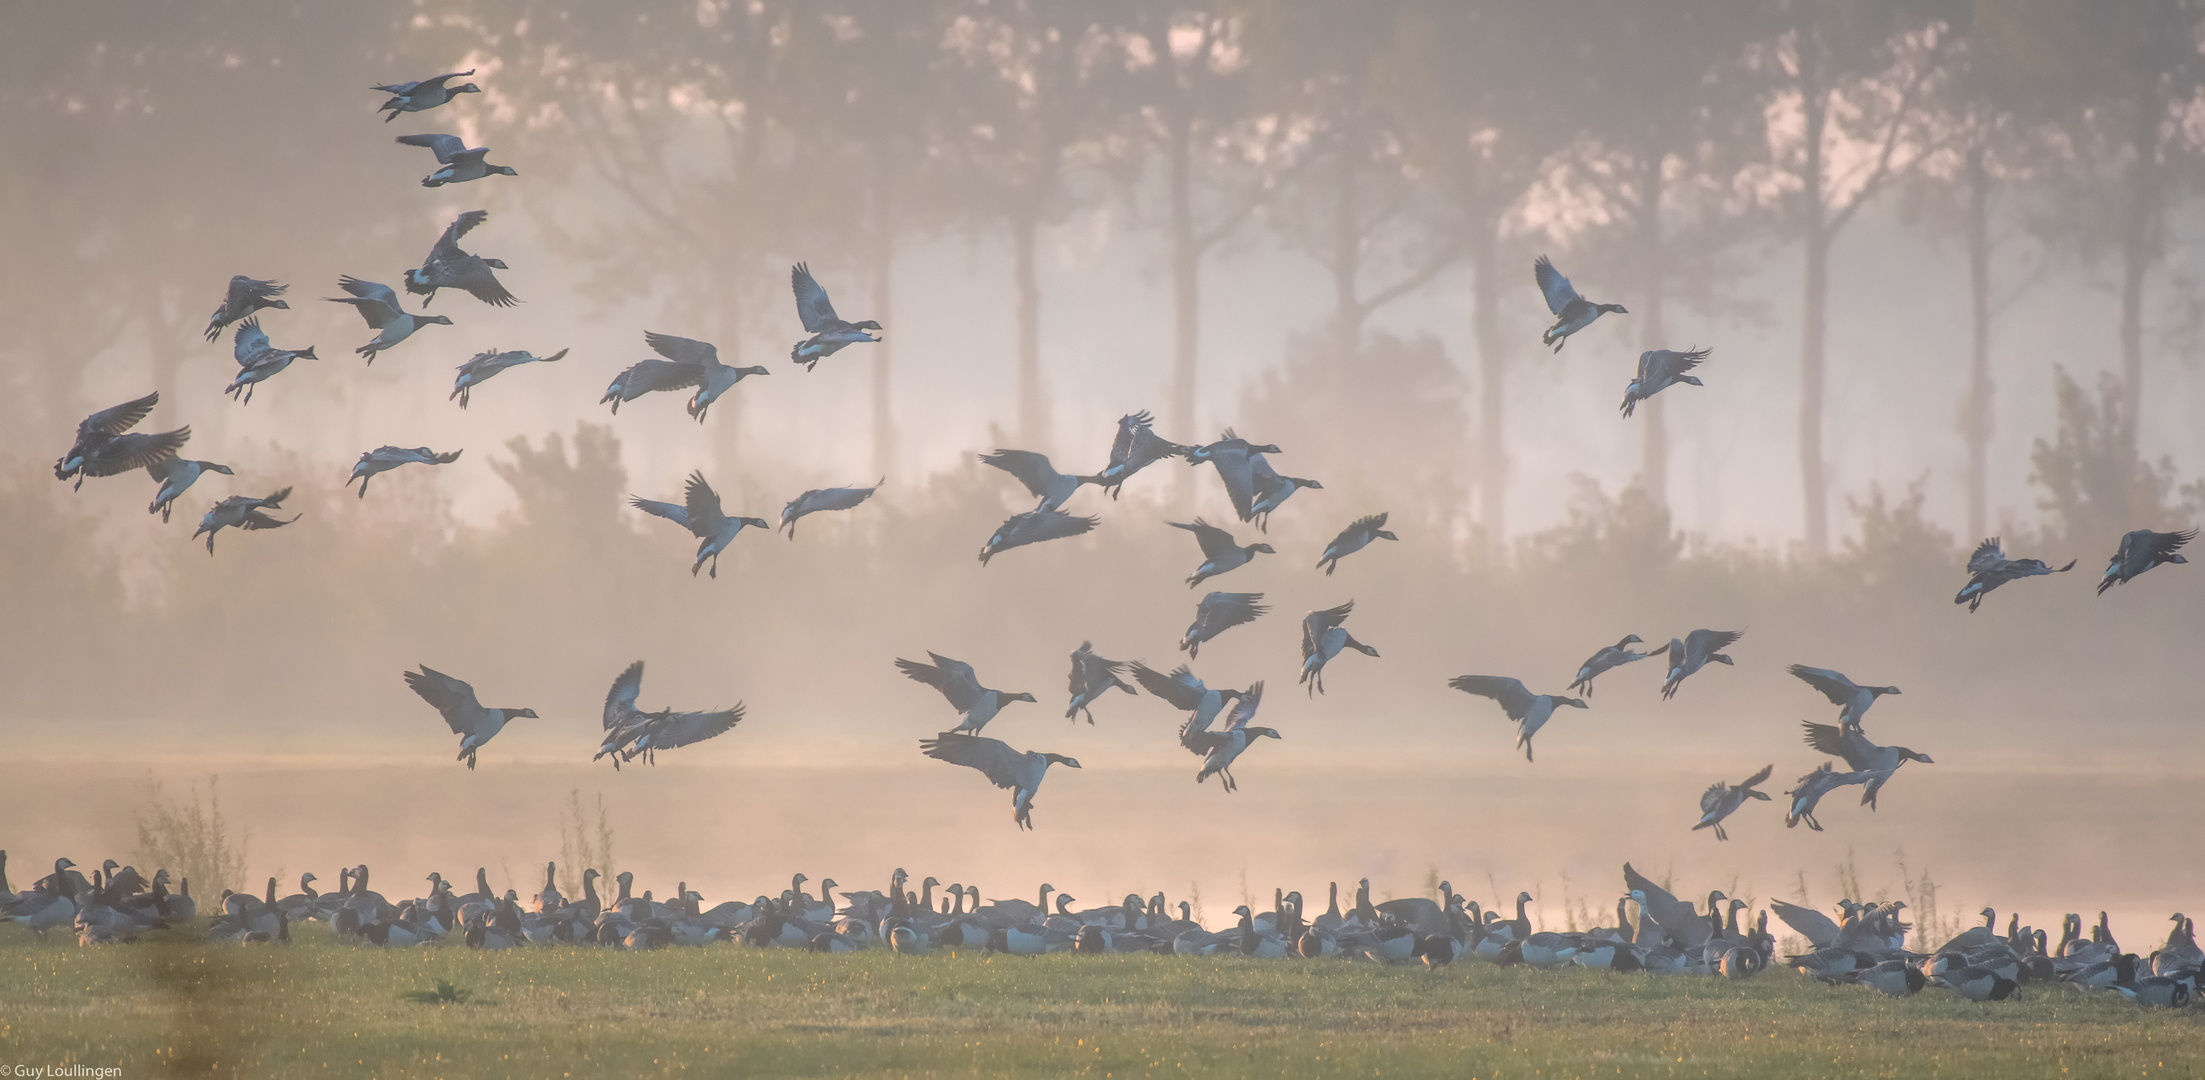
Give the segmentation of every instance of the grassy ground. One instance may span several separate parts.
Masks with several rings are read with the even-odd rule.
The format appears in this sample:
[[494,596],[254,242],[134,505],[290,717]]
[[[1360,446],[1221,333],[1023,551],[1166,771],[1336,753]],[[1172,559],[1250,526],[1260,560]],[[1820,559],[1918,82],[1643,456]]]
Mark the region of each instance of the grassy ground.
[[[0,1066],[121,1066],[125,1078],[171,1071],[259,1076],[633,1077],[677,1074],[785,1076],[1030,1075],[1119,1077],[1204,1075],[1532,1077],[2071,1077],[2205,1075],[2205,1010],[2145,1012],[2110,996],[2041,991],[2020,1002],[1978,1005],[1936,991],[1896,1001],[1775,971],[1748,981],[1509,970],[1468,963],[1438,972],[1358,963],[1154,957],[833,956],[727,947],[636,954],[562,947],[481,954],[457,947],[388,951],[337,944],[317,925],[288,948],[213,946],[184,941],[97,949],[0,925]],[[445,982],[471,994],[463,1004],[417,1004],[400,996]]]

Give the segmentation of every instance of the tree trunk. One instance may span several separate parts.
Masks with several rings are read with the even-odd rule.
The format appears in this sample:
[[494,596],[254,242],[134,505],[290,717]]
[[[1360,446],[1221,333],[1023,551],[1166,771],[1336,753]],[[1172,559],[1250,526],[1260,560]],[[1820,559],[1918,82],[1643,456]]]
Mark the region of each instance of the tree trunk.
[[1049,412],[1040,370],[1039,313],[1040,298],[1036,264],[1038,224],[1036,213],[1030,208],[1022,208],[1012,219],[1012,243],[1014,250],[1014,279],[1017,332],[1017,379],[1019,435],[1023,448],[1043,453],[1048,453]]
[[1989,230],[1990,179],[1982,145],[1971,148],[1966,164],[1967,203],[1966,214],[1966,238],[1970,288],[1971,350],[1969,382],[1960,425],[1968,450],[1966,481],[1968,536],[1971,543],[1987,536],[1987,476],[1989,443],[1994,427],[1992,400],[1994,389],[1990,371],[1991,245]]
[[[893,326],[892,290],[896,221],[893,200],[894,174],[886,145],[876,147],[876,173],[874,187],[873,282],[871,292],[871,317],[886,326]],[[894,472],[896,434],[891,405],[893,348],[896,338],[884,330],[879,343],[867,347],[872,351],[872,384],[871,388],[873,473],[883,476]]]
[[[1664,245],[1662,208],[1666,154],[1657,150],[1649,154],[1643,165],[1646,174],[1641,186],[1642,264],[1644,283],[1639,320],[1642,351],[1666,348],[1664,316]],[[1642,421],[1643,448],[1639,485],[1657,508],[1667,508],[1667,442],[1664,398],[1658,394],[1636,409]]]
[[1498,219],[1480,222],[1470,237],[1470,254],[1473,275],[1472,326],[1479,357],[1478,516],[1484,545],[1490,552],[1499,550],[1505,539],[1505,496],[1508,470],[1504,438],[1506,367],[1507,355],[1498,317],[1500,286]]
[[1363,313],[1357,289],[1360,273],[1361,233],[1356,181],[1363,145],[1360,114],[1352,104],[1342,119],[1342,130],[1338,149],[1331,267],[1335,289],[1334,320],[1340,359],[1351,359],[1356,350]]
[[2119,340],[2122,369],[2122,406],[2131,453],[2136,451],[2139,438],[2143,379],[2143,295],[2154,252],[2153,231],[2157,200],[2156,156],[2159,134],[2159,119],[2150,90],[2140,91],[2136,102],[2136,129],[2133,136],[2130,183],[2121,225],[2122,276],[2120,289]]
[[[1167,148],[1175,327],[1173,379],[1169,420],[1170,437],[1198,440],[1196,405],[1199,338],[1199,269],[1201,257],[1193,221],[1191,125],[1183,110],[1172,115]],[[1180,500],[1192,499],[1194,470],[1176,470]]]
[[1828,555],[1827,486],[1822,437],[1825,372],[1826,317],[1829,235],[1824,203],[1822,141],[1825,127],[1827,101],[1818,85],[1804,79],[1805,156],[1801,172],[1802,243],[1804,256],[1804,280],[1799,427],[1799,457],[1804,505],[1804,537],[1808,556],[1818,559]]

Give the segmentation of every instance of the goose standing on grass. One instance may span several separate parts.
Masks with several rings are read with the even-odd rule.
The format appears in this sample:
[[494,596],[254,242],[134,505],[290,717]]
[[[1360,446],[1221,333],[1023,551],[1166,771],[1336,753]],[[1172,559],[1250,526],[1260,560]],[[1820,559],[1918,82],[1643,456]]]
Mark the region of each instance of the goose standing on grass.
[[420,670],[404,672],[405,683],[441,714],[454,734],[463,736],[457,760],[464,760],[471,771],[476,765],[476,755],[480,748],[498,734],[509,720],[520,718],[537,718],[537,713],[531,708],[486,708],[480,704],[470,684],[420,664]]
[[1650,398],[1662,390],[1677,384],[1703,385],[1700,379],[1688,373],[1711,354],[1709,348],[1689,351],[1655,350],[1641,352],[1637,374],[1627,385],[1621,407],[1622,416],[1627,419],[1634,414],[1635,405]]
[[403,282],[408,293],[423,296],[425,308],[440,288],[455,288],[465,291],[484,303],[496,307],[509,307],[519,303],[496,278],[494,271],[510,269],[501,259],[486,259],[460,249],[457,241],[488,218],[488,211],[474,210],[463,213],[446,227],[419,268],[409,271]]
[[1057,510],[1039,510],[1015,515],[1008,519],[992,534],[978,555],[979,561],[984,568],[992,557],[1004,551],[1032,544],[1082,535],[1092,530],[1099,522],[1099,517],[1070,515]]
[[1803,722],[1806,743],[1818,751],[1844,760],[1850,769],[1867,775],[1861,803],[1875,809],[1881,788],[1901,766],[1911,759],[1931,765],[1936,762],[1930,757],[1901,746],[1881,746],[1870,742],[1859,727],[1846,728]]
[[1168,458],[1185,456],[1191,448],[1163,439],[1152,431],[1152,415],[1145,410],[1122,416],[1106,467],[1098,476],[1098,483],[1114,500],[1118,498],[1125,480],[1149,465]]
[[1184,665],[1165,675],[1136,660],[1132,665],[1133,677],[1145,690],[1191,716],[1183,727],[1183,731],[1206,732],[1228,703],[1237,700],[1242,694],[1238,690],[1209,688]]
[[600,403],[610,402],[615,415],[620,404],[653,392],[696,388],[685,409],[701,425],[711,404],[747,376],[770,374],[763,366],[736,368],[719,362],[716,346],[702,341],[646,331],[646,344],[666,359],[650,358],[637,362],[618,375],[601,398]]
[[1804,821],[1812,831],[1824,831],[1814,814],[1821,797],[1842,786],[1868,783],[1872,774],[1857,771],[1835,772],[1832,764],[1826,761],[1814,771],[1801,777],[1793,790],[1785,792],[1790,801],[1786,819],[1787,828],[1795,827]]
[[135,433],[128,430],[147,417],[160,399],[158,391],[137,399],[91,414],[78,425],[73,446],[55,463],[56,480],[76,479],[75,490],[80,489],[85,478],[117,475],[140,468],[151,468],[175,458],[191,436],[189,426],[163,433]]
[[2006,583],[2024,578],[2065,572],[2073,569],[2078,560],[2074,560],[2055,570],[2042,560],[2033,558],[2016,560],[2007,559],[2003,554],[2000,537],[1985,539],[1975,550],[1966,565],[1971,578],[1955,597],[1955,604],[1967,603],[1970,614],[1974,613],[1986,595]]
[[1594,303],[1582,297],[1567,278],[1560,273],[1546,256],[1542,255],[1534,263],[1535,281],[1557,321],[1542,334],[1542,345],[1552,345],[1554,353],[1559,353],[1569,336],[1584,329],[1605,313],[1628,314],[1627,309],[1620,304]]
[[2197,535],[2197,530],[2163,532],[2141,529],[2125,533],[2096,591],[2101,595],[2116,583],[2124,584],[2154,567],[2165,564],[2186,564],[2186,558],[2176,552]]
[[643,715],[643,722],[635,739],[622,753],[622,760],[631,761],[640,756],[645,758],[646,764],[655,765],[655,752],[661,749],[673,749],[698,743],[725,733],[737,726],[746,715],[745,706],[740,702],[732,708],[685,712],[667,710]]
[[473,82],[451,87],[449,80],[474,75],[474,68],[466,71],[442,74],[423,80],[375,86],[371,90],[392,95],[388,100],[378,107],[378,111],[387,111],[385,122],[389,122],[402,113],[425,111],[447,103],[459,94],[482,92]]
[[932,664],[898,658],[894,665],[909,678],[934,688],[941,693],[957,713],[960,724],[944,733],[977,733],[991,721],[1005,704],[1016,701],[1034,703],[1038,700],[1028,692],[1011,693],[981,686],[972,665],[928,651]]
[[1090,641],[1084,641],[1072,654],[1069,681],[1070,705],[1066,714],[1066,720],[1076,720],[1080,714],[1085,713],[1089,724],[1094,724],[1090,706],[1111,689],[1116,688],[1137,696],[1137,692],[1119,676],[1130,666],[1129,662],[1113,661],[1101,657],[1092,652]]
[[1683,681],[1711,661],[1734,666],[1733,660],[1721,651],[1742,638],[1743,631],[1719,631],[1697,628],[1681,640],[1673,638],[1667,649],[1668,673],[1660,694],[1664,701],[1672,698]]
[[1199,733],[1191,730],[1192,723],[1182,726],[1181,743],[1189,750],[1204,757],[1203,764],[1196,777],[1198,784],[1214,774],[1220,776],[1222,788],[1228,793],[1237,791],[1237,781],[1230,771],[1231,766],[1257,738],[1282,739],[1279,731],[1268,727],[1253,727],[1249,725],[1260,707],[1264,684],[1260,679],[1239,695],[1219,730]]
[[1324,691],[1323,670],[1330,660],[1348,648],[1374,658],[1380,656],[1376,649],[1353,638],[1342,625],[1354,608],[1354,600],[1342,605],[1308,612],[1302,623],[1302,663],[1300,681],[1309,688],[1309,696]]
[[799,317],[805,331],[813,336],[792,346],[790,359],[810,371],[815,370],[817,362],[852,344],[879,342],[882,327],[879,322],[869,319],[851,323],[837,317],[828,295],[803,262],[791,268],[791,282]]
[[921,741],[919,745],[924,756],[977,769],[997,787],[1013,791],[1014,822],[1021,829],[1032,829],[1031,813],[1038,788],[1051,764],[1060,764],[1070,768],[1082,768],[1076,759],[1056,753],[1020,752],[1000,740],[980,736],[946,732],[934,739]]
[[1249,459],[1253,489],[1253,498],[1251,504],[1251,520],[1266,534],[1269,516],[1297,491],[1303,488],[1322,490],[1324,485],[1315,480],[1284,476],[1276,472],[1263,454],[1252,454]]
[[843,511],[851,509],[864,502],[886,482],[884,476],[872,487],[845,487],[807,490],[786,504],[780,518],[780,527],[786,530],[788,539],[793,542],[796,524],[799,519],[812,513]]
[[763,518],[730,516],[724,512],[720,498],[698,470],[690,475],[685,488],[685,503],[679,505],[631,496],[629,504],[647,513],[673,522],[688,530],[701,541],[691,570],[693,578],[708,559],[713,563],[709,577],[716,579],[718,558],[746,525],[769,531],[772,525]]
[[370,328],[378,331],[376,337],[354,351],[372,365],[378,353],[400,344],[421,327],[432,324],[453,325],[452,319],[443,315],[415,315],[404,310],[395,292],[386,285],[341,275],[340,287],[353,295],[343,298],[323,298],[328,301],[352,305]]
[[1246,522],[1253,519],[1254,479],[1252,460],[1255,455],[1281,453],[1277,446],[1268,444],[1253,444],[1237,436],[1232,429],[1226,428],[1220,441],[1189,449],[1184,456],[1190,465],[1212,464],[1226,488],[1228,496],[1240,520]]
[[1859,728],[1864,715],[1879,696],[1901,694],[1897,686],[1861,686],[1843,674],[1833,670],[1813,668],[1794,663],[1787,670],[1826,696],[1832,703],[1840,706],[1841,726]]
[[409,464],[440,465],[452,463],[460,457],[463,451],[437,453],[426,447],[406,448],[386,445],[362,454],[349,474],[346,487],[354,480],[360,480],[359,498],[363,499],[372,476]]
[[231,278],[223,299],[211,316],[205,334],[206,341],[217,341],[223,330],[232,323],[252,315],[259,310],[269,308],[288,310],[288,302],[278,298],[288,287],[271,280],[253,279],[243,275],[236,275]]
[[1251,562],[1257,553],[1275,553],[1275,549],[1267,543],[1259,542],[1244,546],[1238,545],[1229,532],[1198,518],[1192,523],[1167,522],[1171,527],[1193,532],[1206,559],[1185,582],[1191,588],[1209,578],[1221,575]]
[[463,140],[450,134],[429,133],[400,136],[396,141],[401,144],[428,148],[433,152],[441,167],[422,179],[421,185],[429,188],[481,179],[491,175],[518,176],[517,171],[508,166],[488,164],[485,159],[488,147],[468,148]]
[[1102,476],[1079,476],[1064,474],[1055,470],[1047,456],[1034,451],[998,449],[992,453],[977,456],[980,463],[1000,469],[1016,478],[1038,501],[1034,508],[1036,512],[1058,510],[1083,484],[1102,484]]
[[1195,618],[1183,636],[1180,648],[1194,658],[1198,658],[1200,646],[1229,629],[1249,622],[1268,612],[1269,608],[1261,604],[1263,593],[1231,593],[1214,591],[1207,594],[1199,601]]
[[478,353],[458,366],[453,389],[447,400],[457,399],[463,409],[468,406],[472,389],[505,370],[529,363],[548,363],[561,361],[570,350],[563,349],[549,356],[539,357],[525,350],[503,351],[492,349]]
[[1567,689],[1581,692],[1589,699],[1593,689],[1593,680],[1606,671],[1651,656],[1654,652],[1634,652],[1627,647],[1644,641],[1636,635],[1627,635],[1615,645],[1602,648],[1582,664],[1574,680]]
[[1376,539],[1398,541],[1398,536],[1384,528],[1389,514],[1383,512],[1357,520],[1341,531],[1325,549],[1315,567],[1324,569],[1327,576],[1331,576],[1342,558],[1362,549]]
[[1774,771],[1772,763],[1735,786],[1718,780],[1703,793],[1700,802],[1702,814],[1693,830],[1712,828],[1718,840],[1727,840],[1727,835],[1721,823],[1749,799],[1771,801],[1771,796],[1756,789],[1758,785],[1768,780]]
[[1587,703],[1578,698],[1544,694],[1534,694],[1520,681],[1512,677],[1465,675],[1450,679],[1448,686],[1470,694],[1491,698],[1500,704],[1507,716],[1518,724],[1517,746],[1525,751],[1527,762],[1534,761],[1532,738],[1551,718],[1556,707],[1565,705],[1582,709],[1590,708]]
[[147,474],[159,484],[153,501],[148,508],[148,513],[160,512],[164,523],[169,522],[175,500],[205,473],[216,472],[225,475],[235,475],[230,466],[204,461],[170,457],[147,465]]
[[297,515],[288,520],[275,519],[263,511],[281,509],[280,505],[292,492],[292,487],[286,487],[264,497],[230,496],[219,501],[204,515],[192,540],[203,534],[207,536],[207,551],[213,556],[215,536],[223,527],[235,527],[247,532],[281,527],[299,520]]
[[224,391],[236,400],[242,391],[241,403],[249,405],[255,386],[286,369],[297,358],[318,359],[311,346],[301,350],[275,349],[255,318],[249,318],[240,323],[234,339],[233,354],[241,369]]

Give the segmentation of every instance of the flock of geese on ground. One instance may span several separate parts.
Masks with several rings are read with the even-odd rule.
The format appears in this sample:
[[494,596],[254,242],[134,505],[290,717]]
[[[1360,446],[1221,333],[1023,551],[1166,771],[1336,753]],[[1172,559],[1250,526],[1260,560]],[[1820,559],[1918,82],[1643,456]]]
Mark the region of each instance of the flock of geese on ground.
[[[312,872],[301,874],[298,893],[279,898],[272,876],[262,897],[224,891],[204,935],[219,942],[289,943],[294,923],[324,922],[341,941],[396,947],[453,943],[483,950],[561,944],[637,949],[729,943],[841,953],[882,946],[902,955],[963,949],[1028,956],[1057,952],[1326,957],[1440,967],[1471,958],[1509,966],[1750,977],[1778,960],[1770,910],[1810,946],[1781,960],[1815,979],[1906,997],[1934,984],[1977,1002],[2014,998],[2027,985],[2111,991],[2144,1005],[2181,1008],[2195,999],[2201,961],[2192,920],[2178,912],[2164,944],[2146,956],[2120,950],[2104,912],[2085,938],[2081,914],[2066,914],[2059,943],[2012,915],[2002,935],[1990,908],[1982,922],[1925,953],[1906,948],[1905,902],[1837,902],[1838,918],[1778,900],[1742,926],[1749,902],[1712,891],[1703,911],[1626,865],[1614,925],[1580,932],[1536,931],[1527,912],[1535,897],[1519,892],[1511,918],[1438,884],[1438,896],[1372,901],[1368,879],[1360,880],[1345,911],[1332,883],[1325,912],[1309,918],[1300,891],[1274,890],[1272,910],[1233,909],[1234,924],[1212,931],[1194,918],[1192,901],[1128,894],[1119,903],[1081,909],[1074,898],[1042,883],[1035,901],[1000,897],[984,903],[978,888],[925,878],[914,886],[903,869],[893,871],[887,891],[842,891],[832,878],[820,880],[816,899],[799,873],[779,895],[712,905],[682,881],[667,901],[633,893],[633,874],[614,874],[615,896],[601,896],[595,867],[582,871],[580,898],[563,896],[550,863],[540,892],[524,903],[517,890],[493,891],[481,867],[469,893],[432,871],[426,896],[393,903],[371,888],[366,865],[340,870],[338,890],[319,893]],[[82,944],[130,943],[153,931],[194,923],[198,913],[186,878],[172,894],[165,868],[150,879],[110,859],[88,879],[67,858],[22,894],[9,891],[0,850],[0,920],[18,920],[38,932],[73,924]]]

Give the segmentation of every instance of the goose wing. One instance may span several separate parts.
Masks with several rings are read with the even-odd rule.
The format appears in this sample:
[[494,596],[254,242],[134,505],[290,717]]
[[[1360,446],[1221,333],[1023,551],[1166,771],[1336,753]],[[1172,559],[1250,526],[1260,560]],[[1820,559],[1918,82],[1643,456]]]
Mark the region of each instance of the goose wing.
[[1788,668],[1789,672],[1823,694],[1833,703],[1842,707],[1850,705],[1860,688],[1850,678],[1834,670],[1813,668],[1794,663]]
[[654,749],[669,749],[690,745],[722,734],[736,726],[745,716],[745,707],[739,704],[731,709],[708,711],[676,713],[653,723],[647,734]]
[[117,435],[136,425],[148,416],[159,400],[158,391],[143,397],[93,413],[78,424],[77,434],[80,440],[92,435]]
[[1743,631],[1718,631],[1706,629],[1697,629],[1688,634],[1685,640],[1687,654],[1705,658],[1720,652],[1742,638]]
[[1534,268],[1536,282],[1552,313],[1560,317],[1569,305],[1582,299],[1569,280],[1560,273],[1546,256],[1542,255],[1535,261]]
[[998,788],[1013,788],[1018,785],[1026,756],[1000,740],[976,735],[951,733],[919,742],[922,753],[929,757],[979,770]]
[[1224,630],[1247,623],[1267,612],[1269,608],[1258,603],[1264,598],[1262,593],[1230,593],[1214,591],[1205,596],[1199,604],[1196,621],[1213,635]]
[[1752,789],[1767,781],[1773,773],[1773,762],[1745,780],[1734,786],[1739,789]]
[[1170,703],[1174,708],[1190,712],[1199,709],[1207,692],[1206,686],[1184,664],[1167,675],[1136,661],[1132,666],[1132,673],[1136,681],[1149,693]]
[[257,317],[241,321],[233,340],[233,356],[240,365],[247,365],[261,353],[271,348],[270,340],[258,323]]
[[431,260],[446,260],[455,259],[463,255],[457,243],[466,233],[487,220],[488,214],[486,210],[474,210],[463,213],[450,223],[432,247]]
[[2197,535],[2197,530],[2171,532],[2148,532],[2147,551],[2148,558],[2153,561],[2163,561],[2180,549]]
[[1638,872],[1627,862],[1623,867],[1627,890],[1637,892],[1646,898],[1644,910],[1673,942],[1687,948],[1705,942],[1709,929],[1692,904],[1679,900],[1670,892]]
[[1868,760],[1867,744],[1864,736],[1858,737],[1849,736],[1836,726],[1802,721],[1806,744],[1817,751],[1846,761],[1851,770],[1864,770],[1874,768],[1874,763]]
[[189,427],[163,433],[131,433],[112,437],[97,462],[89,461],[84,465],[85,475],[102,477],[122,474],[140,468],[147,468],[175,456],[192,436]]
[[645,335],[646,345],[661,355],[679,364],[696,366],[701,368],[719,365],[716,347],[711,344],[693,339],[647,331]]
[[967,712],[976,704],[983,690],[971,664],[948,658],[929,651],[928,655],[933,661],[932,665],[899,658],[895,662],[896,667],[909,677],[934,688],[941,693],[959,713]]
[[1353,610],[1354,604],[1352,600],[1342,605],[1308,612],[1303,621],[1302,654],[1305,661],[1319,651],[1321,640],[1326,631],[1339,627]]
[[1840,926],[1826,915],[1814,909],[1772,898],[1768,901],[1770,908],[1781,921],[1807,939],[1818,949],[1830,946],[1837,941],[1840,931]]
[[440,164],[451,164],[454,159],[467,151],[464,141],[450,134],[431,133],[427,134],[411,134],[397,137],[396,142],[406,145],[425,147],[431,149]]
[[1981,573],[1997,569],[2006,561],[2002,551],[2001,538],[1993,537],[1985,540],[1973,551],[1965,568],[1972,573]]
[[1225,717],[1222,730],[1228,733],[1244,729],[1255,716],[1259,710],[1264,690],[1264,682],[1259,680],[1252,684],[1238,697]]
[[691,522],[687,509],[683,506],[667,502],[651,500],[631,496],[630,502],[632,506],[647,513],[672,521],[693,532],[696,531]]
[[1153,416],[1144,410],[1139,412],[1122,416],[1118,424],[1118,430],[1109,455],[1108,466],[1119,467],[1127,465],[1131,460],[1140,435],[1147,432],[1154,437],[1150,429],[1153,422]]
[[334,298],[334,302],[348,303],[355,307],[371,329],[381,330],[385,325],[404,314],[403,310],[393,290],[387,285],[346,276],[340,276],[340,287],[352,295],[352,299]]
[[1726,783],[1718,781],[1705,790],[1700,800],[1700,805],[1704,815],[1712,813],[1722,805],[1731,788]]
[[230,311],[240,310],[252,303],[268,300],[285,292],[288,287],[271,280],[260,280],[241,275],[234,275],[230,281],[225,298],[224,309]]
[[1448,686],[1475,695],[1491,698],[1501,705],[1509,719],[1521,721],[1528,712],[1536,696],[1520,680],[1511,677],[1472,675],[1450,678]]
[[404,672],[405,683],[418,695],[439,711],[455,734],[471,734],[477,721],[484,711],[470,684],[422,665],[419,671]]
[[827,293],[810,272],[806,263],[798,263],[791,269],[791,282],[799,316],[806,332],[815,334],[839,321]]
[[[1655,350],[1642,356],[1642,371],[1651,366],[1654,375],[1662,379],[1672,379],[1695,368],[1711,354],[1710,348],[1689,351]],[[1646,361],[1651,357],[1651,365]]]
[[1076,516],[1053,510],[1042,512],[1030,512],[1021,516],[1017,529],[1020,539],[1029,543],[1060,539],[1084,534],[1092,530],[1099,522],[1099,516]]
[[703,368],[690,364],[658,359],[644,359],[625,370],[619,378],[624,398],[630,400],[645,393],[701,386],[703,381]]
[[1212,561],[1228,557],[1239,550],[1234,538],[1225,530],[1211,525],[1201,518],[1192,523],[1166,522],[1173,527],[1193,532],[1206,559]]
[[690,527],[702,536],[716,535],[726,524],[728,520],[723,510],[720,498],[707,482],[700,470],[692,473],[685,488],[685,510]]
[[603,725],[606,730],[615,729],[627,721],[635,712],[644,670],[644,661],[639,660],[632,663],[613,681],[605,700],[603,714]]
[[979,462],[1001,469],[1015,477],[1037,498],[1041,498],[1058,475],[1046,455],[1034,451],[998,449],[991,454],[979,455]]

